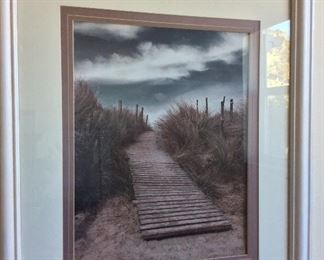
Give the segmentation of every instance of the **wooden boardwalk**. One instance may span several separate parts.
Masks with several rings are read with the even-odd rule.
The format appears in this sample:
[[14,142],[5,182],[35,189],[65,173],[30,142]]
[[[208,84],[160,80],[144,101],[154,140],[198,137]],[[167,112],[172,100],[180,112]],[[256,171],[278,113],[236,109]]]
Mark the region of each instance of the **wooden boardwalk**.
[[168,237],[201,233],[220,231],[225,231],[231,229],[231,225],[224,215],[200,190],[192,181],[188,176],[170,156],[159,148],[156,143],[156,136],[154,132],[150,131],[143,134],[139,137],[138,141],[127,149],[133,180],[133,184],[141,234],[145,240],[158,239]]

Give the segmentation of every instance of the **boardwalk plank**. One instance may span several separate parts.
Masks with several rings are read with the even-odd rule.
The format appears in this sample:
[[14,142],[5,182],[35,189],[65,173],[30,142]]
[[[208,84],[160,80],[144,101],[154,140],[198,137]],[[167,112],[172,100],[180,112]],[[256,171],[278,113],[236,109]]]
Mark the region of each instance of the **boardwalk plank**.
[[169,206],[169,207],[173,205],[175,206],[179,206],[179,207],[188,205],[189,206],[200,206],[202,207],[208,205],[215,206],[210,201],[203,199],[202,200],[190,201],[186,200],[180,201],[165,201],[149,203],[150,202],[144,203],[139,202],[141,201],[136,201],[136,205],[141,209],[148,208],[146,209],[151,209],[152,207]]
[[181,205],[186,204],[202,204],[207,202],[212,204],[212,201],[207,199],[205,197],[197,199],[193,199],[189,200],[184,197],[184,198],[173,200],[163,200],[159,201],[141,200],[134,200],[133,202],[136,204],[141,204],[139,205],[150,207],[148,206],[164,205],[181,204]]
[[187,200],[196,201],[202,201],[206,199],[204,196],[184,196],[168,197],[168,198],[161,196],[160,198],[148,199],[139,199],[138,198],[137,203],[148,203],[155,202],[172,201],[189,201]]
[[179,184],[175,183],[171,184],[158,183],[152,184],[142,184],[136,183],[138,184],[134,184],[138,187],[146,188],[147,187],[176,187],[180,188],[185,187],[195,187],[192,183],[188,184],[184,184],[180,183]]
[[170,186],[177,185],[175,186],[184,185],[188,185],[192,186],[192,182],[190,181],[171,181],[173,180],[167,181],[154,181],[156,180],[149,181],[145,181],[141,180],[137,181],[136,180],[132,182],[135,184],[145,185],[149,186],[156,185],[166,185]]
[[136,206],[139,220],[139,227],[143,239],[159,239],[172,236],[177,236],[208,232],[231,230],[231,225],[221,210],[216,207],[193,182],[191,179],[171,157],[159,148],[156,143],[156,137],[154,132],[146,132],[140,136],[137,142],[126,150],[129,158],[130,169],[132,173],[135,198],[134,202]]
[[225,220],[224,216],[216,216],[218,217],[213,217],[197,219],[183,220],[179,219],[179,220],[170,221],[166,222],[151,224],[142,225],[140,226],[140,230],[146,230],[150,229],[159,228],[172,227],[185,225],[192,224],[206,223],[213,222],[223,221]]
[[221,221],[221,222],[196,224],[194,225],[186,225],[178,227],[170,227],[166,228],[154,229],[142,231],[142,237],[146,240],[159,239],[177,236],[202,233],[219,231],[226,231],[231,229],[231,225],[229,221]]
[[178,216],[195,215],[205,213],[211,213],[215,212],[222,213],[220,210],[216,209],[213,207],[212,207],[208,209],[201,209],[201,208],[197,210],[190,209],[186,211],[184,209],[184,211],[168,212],[170,211],[164,212],[158,212],[149,214],[139,215],[140,219],[148,219],[160,217],[169,217]]
[[149,187],[141,188],[143,187],[138,187],[134,185],[134,188],[140,192],[147,191],[177,191],[198,190],[193,187],[185,187],[180,189],[172,187]]
[[224,219],[223,214],[224,213],[218,212],[211,212],[209,213],[204,213],[187,215],[183,215],[171,216],[163,217],[162,215],[157,217],[150,218],[140,218],[140,221],[141,225],[151,224],[164,223],[169,223],[173,221],[193,220],[199,220],[203,223],[203,219],[208,218],[217,217],[221,217],[221,219]]
[[150,197],[154,197],[169,196],[169,197],[173,196],[177,196],[181,195],[186,196],[192,196],[197,195],[201,196],[201,194],[197,192],[195,192],[185,193],[185,192],[181,194],[181,193],[164,192],[160,193],[140,193],[142,194],[137,196],[138,199]]
[[182,212],[193,209],[197,209],[200,208],[201,210],[211,208],[215,208],[215,206],[213,205],[196,206],[194,205],[187,204],[182,206],[180,205],[169,205],[157,206],[149,208],[142,208],[138,206],[139,209],[138,212],[141,216],[141,214],[146,214],[158,212],[171,212],[182,211]]

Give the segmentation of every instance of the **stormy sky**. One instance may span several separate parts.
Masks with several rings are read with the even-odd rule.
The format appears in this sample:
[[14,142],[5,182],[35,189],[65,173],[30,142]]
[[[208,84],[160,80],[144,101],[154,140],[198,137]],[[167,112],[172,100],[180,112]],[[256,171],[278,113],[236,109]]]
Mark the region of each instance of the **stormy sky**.
[[210,111],[214,112],[219,110],[221,97],[233,98],[236,103],[240,102],[244,99],[247,79],[242,75],[246,67],[246,52],[247,38],[245,34],[220,32],[162,28],[142,27],[125,25],[78,22],[74,26],[75,79],[86,81],[94,91],[103,106],[108,107],[115,105],[121,99],[126,106],[133,108],[138,104],[145,107],[145,112],[149,114],[150,122],[153,122],[163,115],[169,107],[177,102],[186,102],[194,104],[196,99],[200,100],[202,110],[205,97],[209,97],[210,105]]

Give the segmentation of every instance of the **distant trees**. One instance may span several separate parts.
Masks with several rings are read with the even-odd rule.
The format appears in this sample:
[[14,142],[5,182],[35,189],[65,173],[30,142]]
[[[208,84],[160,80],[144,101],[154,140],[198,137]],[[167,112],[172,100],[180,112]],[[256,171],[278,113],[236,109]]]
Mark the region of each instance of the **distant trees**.
[[289,35],[283,31],[277,30],[269,29],[267,33],[267,83],[267,87],[281,87],[289,85],[290,69],[289,63],[290,55],[290,44]]
[[127,109],[120,110],[103,108],[90,88],[83,82],[78,82],[75,87],[75,203],[76,211],[85,210],[93,208],[101,201],[117,194],[132,195],[131,176],[128,168],[127,159],[123,149],[127,145],[134,141],[137,136],[148,128],[143,121],[136,121],[136,114]]

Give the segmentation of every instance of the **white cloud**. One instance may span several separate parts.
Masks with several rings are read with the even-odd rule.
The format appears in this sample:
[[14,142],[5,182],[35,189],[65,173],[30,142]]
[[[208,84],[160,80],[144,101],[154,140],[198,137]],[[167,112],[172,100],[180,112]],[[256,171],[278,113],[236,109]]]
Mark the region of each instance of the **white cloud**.
[[156,101],[161,102],[165,102],[165,101],[167,98],[168,97],[164,94],[160,92],[158,93],[156,93],[153,95]]
[[233,52],[242,49],[242,40],[243,34],[224,33],[225,41],[220,45],[215,45],[206,50],[187,45],[173,46],[162,44],[155,45],[149,42],[142,43],[138,48],[139,53],[135,57],[123,56],[114,53],[109,59],[99,57],[92,61],[88,60],[80,62],[76,65],[76,77],[88,81],[99,81],[107,83],[115,84],[134,83],[146,81],[153,81],[176,80],[190,75],[191,71],[202,71],[207,70],[206,63],[212,61],[222,60],[229,63],[233,61]]
[[145,29],[142,27],[127,25],[110,24],[102,23],[104,24],[96,23],[92,23],[80,22],[74,24],[74,31],[77,33],[85,35],[94,36],[106,39],[112,36],[116,38],[125,39],[132,39],[137,38],[138,33]]

